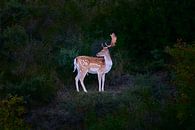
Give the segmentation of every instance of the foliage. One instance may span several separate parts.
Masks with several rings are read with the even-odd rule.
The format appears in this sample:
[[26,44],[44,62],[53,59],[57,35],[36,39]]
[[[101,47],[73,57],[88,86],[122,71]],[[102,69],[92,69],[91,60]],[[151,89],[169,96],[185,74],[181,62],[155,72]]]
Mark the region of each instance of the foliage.
[[[9,64],[3,60],[15,59],[15,50],[21,51],[24,48],[19,45],[27,44],[32,41],[39,42],[46,44],[48,50],[52,53],[48,56],[54,58],[51,62],[56,65],[53,70],[57,69],[57,74],[63,82],[70,80],[68,77],[60,73],[62,69],[67,68],[66,71],[70,72],[71,67],[70,62],[64,60],[63,54],[68,55],[75,51],[74,57],[78,54],[75,50],[78,50],[79,55],[91,55],[90,51],[93,46],[93,42],[102,39],[108,39],[111,32],[115,32],[118,37],[117,48],[110,52],[113,56],[113,60],[120,63],[120,71],[142,72],[158,70],[164,67],[166,55],[162,52],[165,46],[170,45],[178,38],[182,37],[188,41],[192,41],[194,37],[193,31],[195,19],[191,16],[193,13],[193,0],[183,1],[175,0],[177,1],[161,0],[156,1],[138,0],[137,1],[131,0],[117,0],[113,1],[109,0],[99,1],[88,1],[90,0],[78,1],[73,0],[63,1],[58,0],[54,3],[50,1],[40,0],[33,1],[13,0],[2,0],[1,9],[0,15],[1,19],[1,30],[2,34],[1,39],[1,54],[0,56],[4,65]],[[5,55],[9,58],[5,59]],[[39,56],[39,53],[34,54]],[[47,53],[42,54],[47,56]],[[56,56],[58,58],[54,60]],[[11,62],[10,64],[14,66]]]
[[0,129],[7,130],[11,130],[22,129],[20,130],[28,129],[28,127],[25,123],[23,119],[23,116],[25,112],[24,103],[23,98],[22,97],[14,96],[10,96],[6,99],[0,100]]
[[2,21],[1,26],[3,30],[14,25],[18,25],[23,26],[30,36],[35,39],[53,42],[57,39],[66,44],[66,46],[77,46],[85,48],[82,53],[87,53],[89,50],[92,42],[100,38],[107,38],[108,34],[114,31],[118,36],[118,48],[128,51],[128,55],[135,59],[139,57],[143,59],[152,57],[150,51],[157,50],[161,51],[165,46],[173,43],[177,38],[181,37],[189,41],[194,39],[193,31],[195,19],[191,16],[193,13],[193,0],[183,1],[176,0],[176,1],[161,0],[155,1],[139,0],[135,1],[129,0],[117,0],[113,1],[109,0],[99,1],[88,1],[90,0],[78,1],[73,0],[67,1],[56,1],[55,4],[51,2],[42,0],[32,1],[11,0],[9,1],[4,1],[2,5],[4,5],[1,12],[1,17]]
[[[87,129],[94,130],[100,130],[98,129],[104,130],[121,129],[127,129],[129,117],[129,113],[124,107],[124,111],[121,107],[121,110],[117,110],[117,111],[111,114],[107,114],[102,118],[98,118],[96,117],[96,113],[90,112],[88,113],[88,117],[86,117]],[[97,123],[94,123],[95,122]]]
[[43,76],[39,76],[28,79],[24,79],[19,85],[14,87],[10,92],[11,93],[20,94],[18,95],[23,95],[26,100],[30,100],[30,102],[36,101],[37,102],[47,102],[51,101],[53,96],[54,96],[55,92],[55,88],[52,86],[53,84],[51,79],[47,79],[47,77]]
[[[82,122],[84,119],[84,129],[145,129],[166,129],[174,128],[178,128],[178,123],[174,122],[177,118],[172,118],[171,122],[166,122],[171,116],[174,117],[175,112],[172,112],[172,105],[166,105],[170,103],[169,98],[172,97],[170,91],[170,86],[167,86],[166,82],[161,82],[162,79],[156,75],[146,74],[137,74],[134,80],[135,84],[132,86],[124,86],[128,87],[123,90],[119,90],[115,92],[106,92],[102,93],[94,92],[89,92],[88,94],[82,93],[77,93],[71,92],[65,95],[62,102],[60,102],[60,108],[64,110]],[[63,127],[67,128],[68,124]]]
[[54,87],[55,74],[54,70],[51,69],[52,65],[54,67],[56,63],[53,63],[54,55],[51,55],[50,46],[44,43],[29,39],[23,27],[19,26],[14,26],[5,30],[3,34],[4,43],[1,49],[1,57],[2,59],[0,71],[1,71],[0,81],[1,87],[0,93],[2,98],[3,97],[10,93],[15,95],[16,94],[24,97],[25,100],[29,102],[47,102],[51,100],[51,98],[55,93],[55,85]]
[[15,25],[17,26],[9,27],[6,29],[5,30],[3,33],[4,44],[13,44],[11,45],[10,46],[10,47],[15,46],[15,48],[21,44],[25,44],[27,41],[28,37],[23,27],[21,26]]
[[195,101],[194,103],[195,95],[195,90],[194,86],[195,82],[195,44],[190,45],[186,45],[186,43],[180,40],[179,40],[177,44],[172,48],[167,48],[167,52],[171,55],[174,60],[174,62],[171,66],[171,67],[173,70],[174,77],[173,78],[173,82],[176,86],[178,90],[177,105],[177,117],[183,127],[187,125],[188,127],[188,129],[192,129],[194,126],[194,120],[195,122],[194,114],[195,112],[193,108],[194,108]]

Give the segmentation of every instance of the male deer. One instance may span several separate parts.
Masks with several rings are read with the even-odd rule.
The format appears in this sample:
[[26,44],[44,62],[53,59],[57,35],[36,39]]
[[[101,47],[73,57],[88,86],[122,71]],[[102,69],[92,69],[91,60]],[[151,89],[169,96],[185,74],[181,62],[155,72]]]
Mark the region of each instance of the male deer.
[[105,48],[102,44],[103,49],[95,55],[98,57],[83,56],[79,56],[74,59],[74,69],[73,73],[77,68],[77,75],[75,78],[76,89],[79,93],[79,88],[78,81],[80,81],[82,87],[84,91],[84,92],[88,92],[87,91],[83,82],[85,77],[87,73],[95,74],[99,75],[98,76],[99,92],[104,91],[105,74],[109,72],[111,69],[113,63],[111,57],[110,58],[109,48],[115,46],[115,45],[117,38],[115,34],[113,33],[109,36],[111,36],[111,43],[110,45],[104,44],[106,45]]

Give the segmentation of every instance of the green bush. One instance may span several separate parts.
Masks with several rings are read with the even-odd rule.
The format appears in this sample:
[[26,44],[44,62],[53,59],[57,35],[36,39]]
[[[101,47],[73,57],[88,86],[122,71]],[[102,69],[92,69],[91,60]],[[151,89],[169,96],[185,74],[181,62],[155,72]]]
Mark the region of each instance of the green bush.
[[109,113],[103,116],[103,118],[97,117],[96,113],[93,111],[88,112],[87,114],[88,114],[85,121],[87,125],[87,129],[92,130],[111,130],[115,129],[117,130],[128,129],[129,121],[129,117],[130,115],[127,109],[128,108],[122,108],[118,110],[113,113]]
[[194,124],[195,118],[194,114],[195,114],[194,106],[195,107],[195,81],[195,44],[188,45],[187,46],[185,42],[180,41],[172,48],[167,48],[167,52],[171,55],[174,61],[172,65],[170,66],[172,70],[173,76],[173,82],[176,87],[178,91],[177,100],[177,114],[176,116],[179,121],[181,126],[188,128],[186,129],[191,129],[195,127]]
[[25,31],[24,27],[17,25],[15,26],[9,27],[4,30],[1,37],[2,37],[3,42],[0,47],[0,55],[1,53],[0,57],[2,60],[2,62],[5,62],[5,60],[12,62],[17,55],[15,54],[19,51],[22,50],[25,45],[27,44],[28,40],[28,36]]
[[35,103],[48,102],[52,100],[52,98],[55,94],[56,89],[55,89],[54,85],[53,80],[48,78],[49,77],[43,76],[33,76],[33,77],[28,79],[24,79],[21,83],[13,88],[10,92],[11,93],[13,93],[24,96],[25,99],[31,103]]
[[[28,39],[28,35],[26,34],[25,30],[22,26],[16,25],[17,26],[9,27],[5,30],[4,30],[3,34],[4,44],[9,44],[5,46],[8,47],[6,46],[10,46],[12,45],[12,48],[13,46],[17,47],[23,44],[26,44]],[[10,43],[11,45],[9,45]]]
[[161,115],[160,111],[161,111],[160,105],[162,105],[156,100],[154,98],[151,87],[143,86],[135,86],[135,88],[131,88],[122,92],[123,93],[112,95],[111,93],[107,93],[93,97],[93,99],[86,99],[87,95],[83,97],[81,102],[85,103],[86,106],[82,106],[79,110],[84,110],[85,116],[84,121],[87,130],[88,129],[96,130],[101,129],[105,130],[118,129],[159,129],[160,127]]
[[50,46],[46,43],[36,41],[36,40],[29,39],[23,27],[19,26],[15,26],[8,28],[4,31],[3,36],[3,45],[0,52],[3,55],[0,55],[2,61],[0,64],[0,89],[1,97],[6,97],[6,95],[11,94],[23,96],[26,101],[31,102],[49,102],[54,95],[56,90],[55,81],[56,77],[55,70],[55,65],[58,63],[55,63],[54,56],[51,52]]
[[25,130],[29,128],[25,123],[23,117],[25,113],[24,101],[22,97],[14,96],[10,96],[6,99],[0,100],[0,129],[3,130]]

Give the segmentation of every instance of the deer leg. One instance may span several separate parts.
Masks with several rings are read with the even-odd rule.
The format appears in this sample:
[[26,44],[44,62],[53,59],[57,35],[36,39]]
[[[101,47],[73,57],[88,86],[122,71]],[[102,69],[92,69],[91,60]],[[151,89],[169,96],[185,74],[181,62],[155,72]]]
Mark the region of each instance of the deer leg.
[[102,91],[104,91],[105,78],[105,74],[103,74],[102,77]]
[[84,91],[84,92],[88,92],[87,91],[83,82],[85,77],[87,73],[86,71],[85,74],[84,72],[80,78],[80,82],[82,87]]
[[77,74],[77,75],[75,78],[76,89],[78,93],[79,91],[78,81],[79,79],[79,74]]
[[102,74],[98,74],[98,82],[99,88],[99,92],[101,92],[101,86]]

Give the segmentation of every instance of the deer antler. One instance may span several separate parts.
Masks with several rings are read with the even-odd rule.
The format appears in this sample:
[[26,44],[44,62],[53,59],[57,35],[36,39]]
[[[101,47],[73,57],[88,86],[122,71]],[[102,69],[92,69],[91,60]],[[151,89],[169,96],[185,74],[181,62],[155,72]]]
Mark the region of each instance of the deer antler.
[[107,45],[105,42],[106,47],[109,47],[107,48],[115,46],[117,38],[115,34],[116,33],[112,33],[111,35],[110,33],[111,38],[111,42],[110,45]]
[[113,33],[110,35],[112,40],[111,41],[111,45],[114,46],[115,46],[117,38],[115,34],[116,33]]

